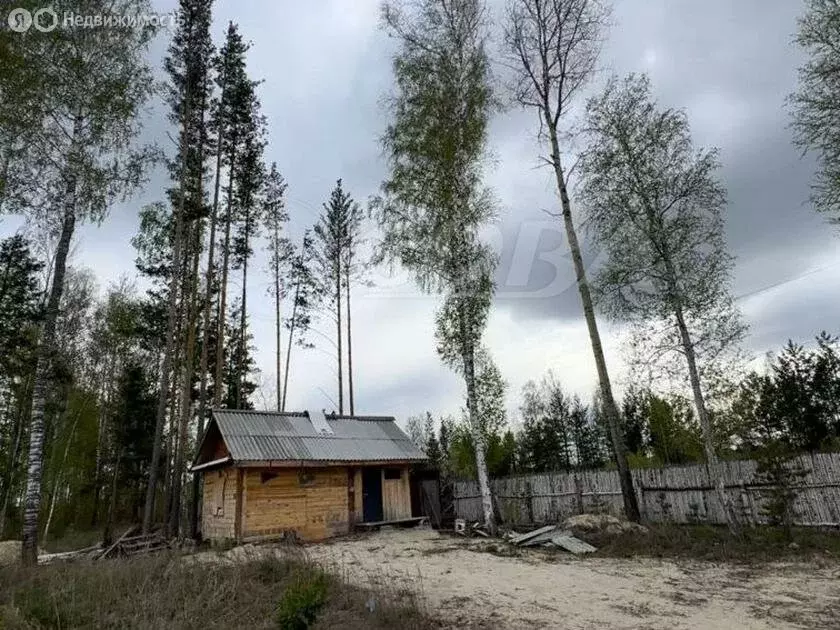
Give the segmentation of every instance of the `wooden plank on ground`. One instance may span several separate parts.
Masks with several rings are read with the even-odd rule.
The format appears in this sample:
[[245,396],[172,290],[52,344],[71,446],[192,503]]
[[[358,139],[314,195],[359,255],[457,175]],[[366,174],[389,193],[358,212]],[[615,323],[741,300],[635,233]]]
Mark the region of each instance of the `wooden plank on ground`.
[[511,544],[519,545],[531,539],[546,533],[554,531],[557,529],[557,525],[548,525],[528,533],[520,535],[515,538],[511,539]]
[[560,535],[552,538],[551,543],[568,551],[574,554],[578,554],[591,553],[597,551],[595,547],[575,537],[566,535]]

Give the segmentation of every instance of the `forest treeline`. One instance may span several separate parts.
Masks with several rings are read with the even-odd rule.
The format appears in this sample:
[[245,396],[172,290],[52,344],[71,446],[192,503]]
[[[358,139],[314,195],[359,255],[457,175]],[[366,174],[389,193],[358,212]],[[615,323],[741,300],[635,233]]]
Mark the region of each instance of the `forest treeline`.
[[[804,452],[836,452],[840,447],[840,341],[823,332],[807,346],[790,341],[779,351],[767,356],[767,366],[760,371],[749,371],[730,384],[726,396],[710,408],[714,420],[716,448],[723,459],[759,459],[782,443],[789,458]],[[504,383],[488,394],[499,396],[490,420],[483,428],[489,473],[493,478],[518,474],[614,468],[607,430],[596,394],[591,402],[566,392],[555,374],[547,373],[539,382],[529,381],[520,393],[518,415],[508,420],[504,405]],[[702,432],[689,399],[683,394],[630,386],[621,400],[621,421],[630,467],[656,467],[704,462]],[[445,474],[457,479],[475,479],[474,447],[463,420],[449,416],[437,417],[430,412],[410,418],[407,426],[412,439]]]
[[[489,477],[517,472],[611,465],[618,469],[626,517],[640,518],[630,466],[704,460],[723,507],[728,508],[718,468],[719,458],[771,448],[780,453],[836,447],[838,425],[838,342],[824,333],[811,348],[790,343],[764,371],[743,374],[746,328],[731,291],[734,262],[724,239],[726,197],[718,150],[695,146],[686,112],[659,103],[647,76],[613,77],[585,101],[612,17],[608,0],[510,0],[496,25],[482,0],[384,2],[380,26],[395,42],[382,143],[386,172],[380,189],[363,210],[337,172],[316,224],[291,234],[286,179],[268,157],[268,121],[259,99],[263,80],[248,68],[249,42],[234,22],[213,38],[213,0],[179,0],[174,31],[165,35],[155,25],[0,32],[0,211],[24,217],[27,229],[0,242],[0,468],[0,536],[21,535],[25,562],[35,562],[38,542],[72,528],[104,527],[108,539],[115,523],[134,520],[172,536],[198,535],[200,485],[187,471],[211,408],[271,405],[284,411],[295,368],[292,349],[313,347],[316,320],[333,329],[321,335],[336,362],[334,407],[340,414],[356,412],[351,300],[371,265],[400,265],[422,291],[440,298],[432,333],[438,355],[464,382],[463,418],[435,421],[431,415],[411,421],[412,434],[446,470],[478,478],[486,524],[495,529]],[[565,235],[598,380],[592,402],[564,393],[561,376],[549,375],[522,391],[520,431],[507,426],[504,380],[483,338],[493,303],[498,254],[481,237],[500,205],[485,181],[490,123],[504,100],[534,113],[540,125],[533,153],[550,169],[559,204],[551,212]],[[790,103],[795,141],[819,157],[813,203],[835,220],[838,195],[838,110],[836,32],[823,28],[840,20],[836,2],[809,0],[796,40],[808,56]],[[72,265],[72,246],[79,224],[105,222],[113,206],[131,201],[141,189],[157,200],[138,210],[139,228],[132,241],[138,274],[99,291],[92,271]],[[267,274],[274,311],[275,381],[269,401],[260,401],[254,353],[251,319],[254,273]],[[635,387],[617,399],[598,327],[603,317],[622,323],[629,332]],[[81,14],[149,15],[149,0],[55,0],[53,10]],[[170,129],[165,146],[144,143],[145,113],[163,102]],[[149,60],[150,44],[169,36],[160,82]],[[606,254],[597,269],[585,268],[581,243],[585,236]],[[166,190],[148,190],[149,177],[162,169],[169,176]],[[585,132],[574,144],[572,111],[580,112]],[[267,253],[267,268],[254,270],[257,249]],[[36,0],[19,0],[20,9],[37,10]]]

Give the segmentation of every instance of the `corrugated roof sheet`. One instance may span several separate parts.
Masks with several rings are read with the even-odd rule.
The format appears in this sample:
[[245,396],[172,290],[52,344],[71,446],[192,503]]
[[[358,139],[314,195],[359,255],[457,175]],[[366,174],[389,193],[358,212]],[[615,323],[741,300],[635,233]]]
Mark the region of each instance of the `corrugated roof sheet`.
[[398,426],[393,417],[373,417],[325,416],[334,433],[330,435],[316,431],[306,412],[289,413],[230,410],[213,410],[213,417],[234,461],[274,461],[281,460],[304,461],[387,461],[426,460],[425,456]]

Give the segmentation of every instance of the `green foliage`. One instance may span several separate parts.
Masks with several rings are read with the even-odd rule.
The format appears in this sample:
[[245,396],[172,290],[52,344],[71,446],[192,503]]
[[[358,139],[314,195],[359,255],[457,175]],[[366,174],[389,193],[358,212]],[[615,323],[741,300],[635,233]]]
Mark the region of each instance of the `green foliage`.
[[663,464],[684,464],[703,460],[703,451],[700,432],[688,401],[680,397],[673,397],[667,400],[651,393],[648,403],[648,417],[650,436],[649,444],[654,458]]
[[747,330],[729,292],[734,258],[726,251],[722,210],[725,205],[725,191],[718,179],[719,162],[717,149],[695,149],[685,112],[661,107],[653,98],[650,82],[645,76],[631,75],[622,81],[613,78],[601,95],[588,101],[587,125],[592,139],[581,163],[580,200],[587,209],[592,235],[608,256],[595,281],[600,306],[611,316],[634,323],[634,360],[649,368],[657,366],[671,372],[707,380],[716,372],[716,364],[733,354]]
[[836,79],[840,62],[840,5],[834,0],[807,0],[805,11],[799,21],[796,41],[808,57],[799,70],[799,89],[790,99],[793,110],[793,127],[795,140],[802,149],[813,152],[817,158],[818,169],[813,183],[812,200],[816,209],[827,214],[832,222],[840,222],[840,82]]
[[523,402],[520,410],[523,420],[523,427],[517,443],[517,465],[521,471],[542,472],[588,468],[597,468],[603,465],[608,452],[604,430],[596,417],[596,409],[584,405],[577,396],[568,396],[553,374],[549,372],[538,385],[531,380],[523,389]]
[[241,322],[241,303],[235,299],[231,305],[226,326],[228,352],[226,354],[226,361],[223,367],[223,381],[225,385],[223,400],[223,406],[227,408],[254,409],[252,397],[257,388],[257,383],[252,379],[257,370],[254,355],[253,336],[248,332],[243,344]]
[[787,538],[792,540],[792,531],[794,516],[794,504],[798,493],[795,486],[810,472],[794,461],[795,453],[788,444],[777,440],[772,440],[763,446],[756,456],[757,465],[755,482],[770,485],[763,493],[765,500],[762,509],[772,526],[781,526]]
[[840,352],[837,339],[824,332],[816,337],[816,348],[808,349],[790,341],[772,361],[767,374],[750,373],[741,383],[729,409],[734,438],[741,449],[749,453],[781,439],[794,449],[811,451],[823,448],[831,448],[840,437]]
[[311,627],[319,613],[326,603],[329,584],[326,574],[319,570],[308,570],[297,573],[282,594],[277,611],[277,620],[280,630],[307,630]]

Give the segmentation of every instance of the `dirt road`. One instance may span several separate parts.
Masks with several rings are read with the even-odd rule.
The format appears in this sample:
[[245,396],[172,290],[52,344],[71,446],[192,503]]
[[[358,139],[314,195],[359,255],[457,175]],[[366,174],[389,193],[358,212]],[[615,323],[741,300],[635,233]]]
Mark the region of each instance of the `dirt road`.
[[[357,583],[418,591],[434,615],[450,623],[452,628],[544,628],[578,630],[600,629],[677,630],[825,628],[840,628],[840,566],[771,565],[753,566],[634,559],[582,558],[525,549],[520,557],[504,557],[486,550],[488,542],[443,537],[431,529],[385,531],[361,537],[306,547],[310,556]],[[504,553],[510,548],[498,543],[498,550]]]

